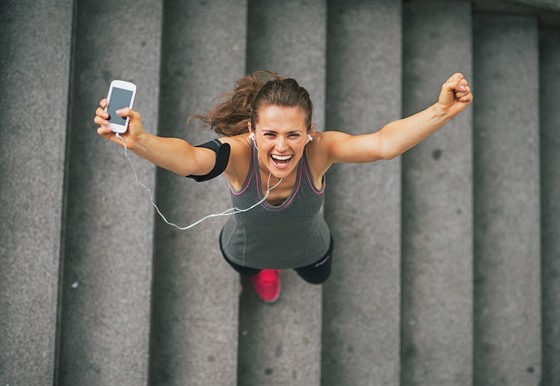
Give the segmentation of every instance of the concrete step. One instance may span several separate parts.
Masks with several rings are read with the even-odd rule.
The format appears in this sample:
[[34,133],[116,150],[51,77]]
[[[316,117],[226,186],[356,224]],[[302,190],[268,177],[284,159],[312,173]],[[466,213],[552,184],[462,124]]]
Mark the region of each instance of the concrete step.
[[[559,91],[560,36],[555,17],[560,9],[547,0],[496,1],[492,12],[479,1],[286,1],[252,0],[128,1],[8,0],[0,2],[0,373],[0,384],[201,385],[529,384],[560,385],[559,213]],[[473,86],[476,101],[469,110],[402,158],[370,165],[340,165],[328,173],[325,215],[331,226],[336,244],[332,277],[323,287],[305,284],[293,271],[283,271],[283,296],[273,307],[260,303],[247,279],[242,280],[222,259],[216,238],[225,219],[212,219],[184,233],[168,225],[155,214],[147,193],[137,185],[122,150],[98,138],[91,119],[112,78],[134,80],[140,86],[136,104],[148,131],[201,144],[215,135],[185,122],[190,114],[204,112],[215,103],[214,96],[230,91],[236,79],[256,69],[271,69],[295,78],[310,91],[315,107],[314,123],[321,130],[340,130],[359,135],[434,103],[443,80],[454,71],[464,71]],[[140,180],[155,191],[157,203],[171,221],[184,225],[232,206],[222,178],[201,184],[167,173],[132,155]]]
[[[238,276],[221,257],[218,238],[224,219],[211,219],[187,231],[181,231],[166,224],[157,216],[155,238],[150,385],[235,385],[237,377],[238,319],[240,285]],[[194,144],[200,144],[216,136],[212,131],[200,129],[200,121],[187,126],[188,115],[205,112],[213,105],[215,96],[230,91],[235,81],[245,73],[245,48],[247,9],[246,1],[219,0],[206,2],[186,1],[165,3],[163,34],[159,135],[183,138]],[[157,199],[162,211],[170,221],[186,226],[211,213],[218,213],[232,206],[222,178],[200,184],[159,169],[157,181]]]
[[[136,184],[129,163],[120,147],[112,146],[98,137],[92,120],[100,99],[107,94],[109,82],[114,79],[130,80],[139,86],[135,106],[144,116],[143,122],[148,131],[155,132],[158,114],[158,96],[162,8],[156,1],[137,2],[133,13],[128,2],[84,1],[76,5],[73,60],[72,99],[69,126],[69,137],[66,227],[63,288],[62,293],[60,361],[58,371],[60,384],[89,385],[146,384],[148,372],[154,217],[153,210],[146,192]],[[139,180],[154,190],[156,168],[133,157]]]
[[[328,173],[325,215],[332,229],[335,245],[332,277],[324,286],[323,304],[322,381],[324,385],[364,385],[373,383],[387,385],[399,384],[400,256],[400,209],[401,205],[400,158],[392,161],[366,165],[337,165]],[[328,44],[326,128],[358,134],[374,131],[401,115],[402,15],[400,3],[391,1],[351,1],[329,3],[327,40]]]
[[[307,284],[292,271],[286,271],[282,273],[283,291],[281,299],[273,306],[264,304],[257,299],[249,281],[245,281],[240,310],[239,361],[238,380],[239,385],[319,385],[321,380],[321,304],[322,294],[321,287]],[[314,102],[314,120],[319,126],[324,120],[324,95],[326,63],[326,1],[302,2],[294,0],[279,2],[259,0],[249,2],[248,34],[247,39],[247,73],[262,69],[274,70],[284,76],[294,78],[309,91]]]
[[542,312],[542,319],[543,371],[542,384],[548,386],[560,384],[560,316],[560,165],[560,110],[557,105],[560,98],[560,34],[560,27],[542,27],[539,31],[540,39],[540,65],[539,69],[540,79],[540,122],[541,126],[540,137],[541,219],[542,260],[541,264]]
[[[425,141],[403,155],[402,229],[401,383],[407,385],[470,385],[472,376],[472,315],[473,299],[472,295],[473,259],[472,237],[473,233],[472,200],[472,108],[466,111]],[[463,2],[418,1],[405,4],[403,22],[404,34],[403,115],[408,116],[434,103],[442,83],[455,72],[462,72],[472,85],[472,35],[471,4]]]
[[539,208],[539,116],[538,25],[535,17],[488,14],[475,14],[474,23],[474,88],[477,92],[474,120],[474,242],[475,254],[474,275],[474,385],[501,384],[537,384],[541,376],[540,235]]
[[69,102],[69,72],[71,57],[72,1],[59,1],[55,6],[48,1],[27,2],[17,1],[3,1],[0,6],[0,178],[0,384],[52,384],[56,358],[56,333],[62,229],[66,138],[66,125]]

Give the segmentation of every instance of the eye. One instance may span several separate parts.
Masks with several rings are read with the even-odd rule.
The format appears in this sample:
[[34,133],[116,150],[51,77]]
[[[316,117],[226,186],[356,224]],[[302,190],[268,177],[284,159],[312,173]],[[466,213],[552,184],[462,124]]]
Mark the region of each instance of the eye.
[[275,133],[269,132],[265,132],[264,135],[265,137],[269,137],[272,138],[276,136]]

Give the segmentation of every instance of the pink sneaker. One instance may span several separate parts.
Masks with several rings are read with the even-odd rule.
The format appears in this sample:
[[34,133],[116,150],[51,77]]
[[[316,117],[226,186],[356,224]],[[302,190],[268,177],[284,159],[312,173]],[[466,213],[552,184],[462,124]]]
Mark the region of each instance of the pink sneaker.
[[252,282],[255,289],[259,297],[266,303],[274,303],[279,299],[281,290],[280,274],[280,270],[273,270],[263,269],[256,275],[252,277]]

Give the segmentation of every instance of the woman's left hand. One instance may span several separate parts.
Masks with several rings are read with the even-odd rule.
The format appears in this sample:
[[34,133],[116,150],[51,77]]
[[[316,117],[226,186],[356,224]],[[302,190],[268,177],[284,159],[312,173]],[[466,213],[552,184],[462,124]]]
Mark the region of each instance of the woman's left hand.
[[443,84],[438,100],[438,104],[452,117],[458,114],[466,108],[473,100],[473,96],[467,81],[461,73],[457,73],[452,76]]

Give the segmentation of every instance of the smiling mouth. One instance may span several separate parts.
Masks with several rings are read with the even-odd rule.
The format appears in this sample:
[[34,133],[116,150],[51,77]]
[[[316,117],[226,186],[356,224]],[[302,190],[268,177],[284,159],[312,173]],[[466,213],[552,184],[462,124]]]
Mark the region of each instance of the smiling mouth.
[[276,166],[281,167],[286,166],[293,157],[293,155],[279,156],[281,155],[271,155],[271,158],[273,162]]

